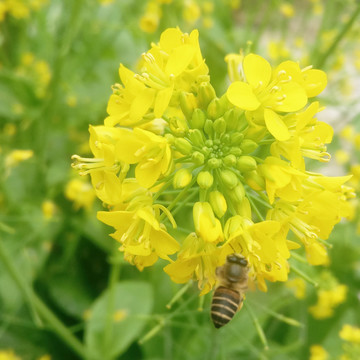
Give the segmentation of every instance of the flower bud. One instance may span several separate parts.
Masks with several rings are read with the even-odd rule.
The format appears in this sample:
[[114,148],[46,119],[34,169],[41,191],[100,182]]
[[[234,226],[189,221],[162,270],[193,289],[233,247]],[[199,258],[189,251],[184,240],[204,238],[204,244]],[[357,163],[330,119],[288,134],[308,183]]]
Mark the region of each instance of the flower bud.
[[208,160],[208,165],[210,169],[215,169],[221,167],[221,166],[223,163],[221,159],[213,158],[212,158]]
[[183,91],[180,94],[179,98],[180,104],[181,109],[186,118],[189,120],[192,118],[193,111],[197,108],[197,103],[195,95],[192,93],[190,93]]
[[237,132],[230,134],[230,144],[234,146],[239,146],[243,140],[244,136],[243,133]]
[[213,176],[210,172],[206,171],[201,171],[197,176],[197,182],[201,189],[206,189],[210,188],[213,184],[213,180],[214,182]]
[[218,191],[214,191],[210,192],[209,197],[210,204],[216,216],[219,218],[223,217],[227,210],[227,203],[222,193]]
[[199,104],[201,108],[206,109],[211,101],[216,97],[216,94],[214,89],[210,83],[211,82],[203,82],[199,85],[198,92],[198,98]]
[[240,156],[237,160],[236,164],[236,168],[242,172],[245,172],[254,170],[257,168],[257,164],[255,159],[253,157],[249,156]]
[[205,113],[201,110],[202,109],[197,108],[193,111],[192,116],[190,122],[192,128],[195,129],[203,129],[205,123],[206,117]]
[[223,160],[225,165],[230,166],[228,167],[232,167],[236,164],[237,160],[235,155],[231,154],[230,154],[226,156],[225,157]]
[[215,132],[221,135],[221,134],[225,133],[226,129],[226,124],[225,120],[221,117],[221,118],[216,119],[213,124],[213,129],[214,127]]
[[175,138],[174,145],[178,151],[184,155],[188,155],[190,154],[192,150],[192,146],[186,139],[182,138]]
[[224,112],[223,106],[218,98],[214,98],[210,103],[207,109],[207,114],[210,119],[214,120],[222,116]]
[[205,155],[200,152],[196,151],[192,154],[191,158],[192,162],[197,165],[199,166],[204,164],[205,160]]
[[189,137],[191,142],[195,145],[199,147],[202,147],[204,144],[205,139],[202,132],[198,129],[190,129],[189,132]]
[[169,144],[174,144],[175,138],[172,134],[168,133],[163,136],[167,139],[167,140]]
[[229,130],[238,130],[240,122],[240,117],[243,113],[243,110],[235,108],[233,108],[225,112],[223,116],[225,121],[226,121],[228,131]]
[[245,196],[245,190],[243,185],[240,181],[237,186],[230,192],[230,196],[232,200],[236,203],[241,203],[243,200]]
[[230,189],[233,189],[238,183],[238,179],[235,173],[234,173],[230,170],[224,169],[226,170],[221,170],[220,173],[221,180],[223,181],[224,185]]
[[245,174],[245,178],[246,182],[250,187],[256,191],[259,191],[264,189],[265,187],[265,182],[263,178],[258,174],[256,170],[254,170],[252,171],[248,172]]
[[214,134],[213,122],[209,119],[206,119],[204,127],[204,131],[208,136],[212,138]]
[[238,147],[231,147],[230,152],[230,154],[232,154],[236,156],[240,156],[242,154],[242,150]]
[[241,144],[240,147],[243,152],[243,153],[248,154],[252,152],[256,149],[258,148],[258,144],[254,141],[250,139],[244,139]]
[[176,172],[176,173],[173,180],[173,187],[176,189],[183,188],[189,184],[192,178],[192,173],[187,169],[181,169]]
[[177,117],[172,117],[170,120],[169,125],[170,129],[175,135],[179,136],[183,136],[188,131],[188,127],[185,119],[184,119]]

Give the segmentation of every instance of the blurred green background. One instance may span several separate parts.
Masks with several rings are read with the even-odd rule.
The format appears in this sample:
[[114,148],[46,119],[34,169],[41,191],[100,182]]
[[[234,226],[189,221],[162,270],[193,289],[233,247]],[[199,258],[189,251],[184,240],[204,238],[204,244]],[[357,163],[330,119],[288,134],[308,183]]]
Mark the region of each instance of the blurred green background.
[[285,59],[299,60],[301,67],[313,64],[327,72],[329,85],[320,100],[326,107],[319,118],[332,124],[336,134],[330,149],[333,159],[325,172],[332,175],[353,174],[352,186],[359,190],[360,136],[360,42],[359,1],[315,0],[308,1],[164,0],[139,1],[121,0],[0,0],[0,359],[170,359],[343,359],[360,359],[359,344],[340,338],[339,332],[344,324],[360,326],[359,204],[354,200],[354,217],[336,227],[331,238],[330,263],[328,267],[310,268],[298,261],[297,265],[306,275],[291,274],[288,284],[270,284],[268,293],[249,292],[244,308],[229,325],[220,330],[214,329],[209,316],[210,294],[199,300],[196,285],[189,284],[169,310],[166,306],[182,287],[172,283],[162,269],[164,262],[140,272],[124,261],[117,251],[117,245],[107,234],[111,231],[96,219],[96,212],[102,208],[86,177],[80,177],[71,170],[71,155],[75,153],[89,157],[88,126],[101,124],[106,116],[106,108],[112,85],[118,81],[119,62],[134,70],[138,59],[167,27],[179,26],[183,32],[199,28],[202,52],[210,69],[211,81],[217,91],[222,93],[227,86],[225,54],[243,49],[261,54],[274,65]]

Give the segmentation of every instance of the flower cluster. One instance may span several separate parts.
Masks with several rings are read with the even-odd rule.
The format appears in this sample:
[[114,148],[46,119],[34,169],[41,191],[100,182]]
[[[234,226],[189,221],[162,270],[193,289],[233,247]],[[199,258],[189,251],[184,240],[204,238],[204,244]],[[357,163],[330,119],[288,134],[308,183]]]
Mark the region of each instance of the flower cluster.
[[[90,174],[92,183],[97,195],[107,206],[107,210],[98,212],[98,219],[116,229],[112,235],[121,245],[125,258],[140,269],[153,265],[160,257],[170,262],[164,269],[174,282],[183,283],[196,278],[203,294],[211,290],[216,281],[215,269],[224,263],[226,256],[231,253],[241,253],[249,262],[251,279],[265,292],[267,288],[265,281],[286,281],[290,268],[288,261],[293,250],[303,246],[309,263],[314,265],[327,264],[328,258],[324,242],[329,236],[334,225],[350,211],[346,200],[352,196],[352,190],[344,184],[350,177],[330,177],[308,171],[305,166],[305,157],[327,163],[330,158],[325,145],[331,142],[333,131],[329,125],[316,119],[316,113],[322,109],[318,101],[310,101],[325,88],[327,80],[324,71],[309,68],[301,69],[296,62],[286,61],[274,68],[263,58],[255,54],[230,54],[226,58],[231,83],[225,94],[217,95],[210,81],[209,70],[202,56],[196,29],[189,34],[183,33],[177,28],[170,28],[162,33],[158,44],[152,44],[151,49],[142,55],[137,74],[120,64],[119,72],[122,84],[115,84],[107,108],[108,116],[100,126],[90,126],[90,146],[95,158],[87,159],[75,155],[73,166],[83,174]],[[181,229],[172,230],[177,223],[181,223]],[[189,206],[192,211],[192,221],[188,218]],[[180,236],[180,230],[186,235],[184,239]]]

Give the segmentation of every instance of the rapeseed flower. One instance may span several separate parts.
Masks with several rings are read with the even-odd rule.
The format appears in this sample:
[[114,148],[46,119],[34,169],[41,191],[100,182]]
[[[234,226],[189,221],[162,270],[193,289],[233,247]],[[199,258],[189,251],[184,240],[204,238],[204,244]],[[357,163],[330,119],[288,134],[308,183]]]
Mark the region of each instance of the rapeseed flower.
[[201,53],[197,29],[186,35],[177,28],[169,28],[161,34],[159,43],[153,43],[150,49],[141,56],[137,74],[121,64],[119,71],[121,83],[114,85],[107,109],[109,115],[104,121],[104,125],[90,126],[90,147],[95,158],[87,159],[74,155],[74,166],[82,175],[90,174],[97,195],[107,208],[98,213],[98,219],[116,229],[111,236],[117,240],[126,260],[142,269],[153,264],[160,258],[168,262],[164,270],[175,283],[184,283],[192,279],[197,281],[202,294],[209,292],[216,283],[216,268],[224,263],[227,255],[234,252],[242,254],[248,260],[250,281],[264,291],[268,289],[265,281],[287,281],[291,268],[288,261],[293,251],[303,246],[309,263],[315,265],[328,263],[327,251],[323,243],[329,236],[334,225],[349,214],[348,198],[352,196],[352,190],[344,184],[350,177],[329,177],[307,171],[304,157],[323,162],[331,160],[325,145],[331,142],[333,131],[330,125],[316,120],[316,113],[322,109],[318,101],[310,101],[325,88],[327,81],[325,72],[309,67],[302,70],[296,62],[286,61],[275,67],[257,54],[231,54],[226,57],[231,84],[224,94],[217,94],[211,83],[209,70]]

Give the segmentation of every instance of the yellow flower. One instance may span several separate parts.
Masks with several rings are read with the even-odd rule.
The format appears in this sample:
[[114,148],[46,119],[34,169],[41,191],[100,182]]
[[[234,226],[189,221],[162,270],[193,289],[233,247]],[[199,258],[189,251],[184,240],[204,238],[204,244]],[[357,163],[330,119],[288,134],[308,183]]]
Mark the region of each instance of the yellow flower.
[[185,283],[194,277],[198,281],[199,287],[201,290],[202,288],[201,295],[208,293],[212,288],[216,281],[216,276],[215,271],[217,266],[219,266],[219,249],[214,243],[210,243],[199,237],[194,233],[190,233],[184,241],[178,254],[176,261],[166,266],[164,270],[175,283]]
[[162,176],[167,173],[171,165],[172,157],[168,141],[163,137],[156,135],[149,131],[143,130],[139,128],[135,128],[132,132],[124,129],[118,129],[121,133],[121,141],[117,142],[115,149],[116,156],[121,161],[127,164],[137,164],[135,171],[135,178],[139,181],[140,185],[149,188]]
[[223,240],[223,236],[221,224],[219,220],[215,216],[212,208],[210,204],[206,202],[198,202],[194,204],[193,210],[193,214],[194,224],[196,231],[197,235],[206,241],[211,242],[218,242]]
[[360,328],[355,326],[352,326],[348,324],[344,324],[340,332],[339,333],[340,338],[346,341],[353,343],[360,344]]
[[65,196],[70,200],[74,202],[74,209],[84,208],[88,210],[92,208],[93,203],[95,199],[95,194],[93,189],[91,185],[87,182],[82,180],[76,179],[71,179],[67,184],[65,190]]
[[318,345],[312,345],[310,348],[310,356],[309,360],[327,360],[329,359],[329,355],[328,353],[322,346]]
[[237,215],[229,219],[226,224],[224,229],[226,240],[222,253],[224,260],[227,254],[236,252],[241,254],[248,259],[249,264],[251,264],[250,276],[256,276],[258,287],[263,291],[267,291],[267,287],[264,280],[275,281],[286,281],[289,268],[287,260],[290,256],[286,242],[286,233],[281,232],[281,224],[275,221],[266,221],[254,223],[250,220]]
[[16,355],[13,350],[9,349],[10,350],[0,350],[0,360],[21,360],[21,358]]
[[[159,221],[160,215],[160,211],[165,209],[162,205],[153,205],[151,194],[147,193],[146,189],[142,188],[134,181],[124,182],[124,188],[122,192],[122,204],[117,207],[121,210],[107,211],[99,211],[97,216],[100,221],[115,228],[115,232],[111,236],[122,244],[119,250],[124,251],[126,260],[135,265],[141,270],[145,267],[153,265],[159,257],[170,261],[169,255],[174,253],[179,250],[180,246],[174,238],[168,234],[165,227]],[[164,212],[169,216],[175,227],[175,225],[169,212]]]
[[17,165],[21,162],[29,159],[33,157],[34,153],[33,150],[12,150],[6,157],[5,161],[5,165],[8,169]]
[[280,11],[284,16],[288,18],[292,18],[294,15],[294,7],[289,3],[282,3],[280,6]]
[[306,295],[306,285],[305,281],[301,278],[294,278],[294,279],[287,281],[286,286],[287,287],[293,290],[296,298],[300,299],[304,299]]
[[50,200],[44,200],[42,204],[42,209],[43,215],[46,220],[49,220],[54,217],[54,215],[56,212],[56,205]]

